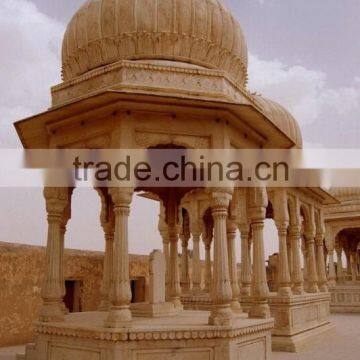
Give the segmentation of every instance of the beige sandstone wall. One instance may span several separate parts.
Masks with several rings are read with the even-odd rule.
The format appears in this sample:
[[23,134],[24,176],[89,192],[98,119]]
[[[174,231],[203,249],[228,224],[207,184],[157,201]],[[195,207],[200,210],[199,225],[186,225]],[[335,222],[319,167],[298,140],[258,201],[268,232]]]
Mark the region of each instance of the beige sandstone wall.
[[[0,347],[26,343],[33,341],[33,323],[36,319],[39,307],[41,303],[40,292],[44,274],[45,248],[41,247],[20,245],[0,242]],[[103,264],[103,253],[77,250],[65,250],[65,279],[81,280],[83,284],[83,311],[89,311],[96,310],[100,300],[100,288]],[[148,272],[147,256],[130,256],[130,273],[132,278],[147,276]]]

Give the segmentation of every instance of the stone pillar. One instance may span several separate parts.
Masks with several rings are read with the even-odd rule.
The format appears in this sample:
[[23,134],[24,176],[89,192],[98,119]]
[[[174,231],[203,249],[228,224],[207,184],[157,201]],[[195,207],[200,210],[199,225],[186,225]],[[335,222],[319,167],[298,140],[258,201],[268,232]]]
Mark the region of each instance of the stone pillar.
[[249,240],[249,235],[250,229],[248,224],[244,224],[239,227],[241,235],[241,291],[241,296],[250,296],[251,284],[251,264]]
[[61,296],[62,298],[61,305],[63,309],[64,314],[68,314],[68,310],[63,300],[66,295],[65,278],[65,261],[64,257],[65,245],[66,223],[67,221],[61,224],[60,231],[60,285],[62,290],[62,294]]
[[329,286],[334,287],[336,284],[336,274],[334,260],[334,251],[333,249],[329,249],[329,255],[328,253],[329,259]]
[[166,268],[165,276],[165,280],[166,290],[165,288],[166,296],[166,300],[170,299],[169,298],[170,280],[170,252],[169,233],[167,228],[166,230],[162,230],[160,233],[163,240],[163,251],[165,259],[165,270]]
[[238,280],[237,269],[237,265],[235,245],[236,232],[237,228],[235,222],[229,220],[227,223],[227,239],[228,255],[229,273],[232,290],[232,297],[231,306],[232,310],[238,312],[242,312],[241,307],[239,301],[240,290]]
[[293,294],[300,295],[304,294],[304,282],[301,264],[300,238],[300,232],[301,230],[300,225],[292,225],[289,230],[289,235],[291,243],[292,255],[292,274]]
[[178,250],[179,228],[175,225],[169,226],[169,233],[170,253],[169,276],[169,284],[170,288],[169,293],[169,299],[174,305],[178,309],[182,308],[180,297],[181,295],[181,291],[179,271]]
[[205,243],[205,286],[204,290],[206,293],[210,293],[211,291],[213,274],[212,276],[211,252],[211,247],[212,237],[211,239],[207,239]]
[[318,281],[318,285],[320,292],[328,292],[327,281],[325,265],[324,254],[324,242],[323,244],[324,237],[324,233],[320,233],[316,235],[316,246],[317,250],[316,253],[317,267]]
[[356,282],[357,278],[356,261],[356,253],[355,251],[351,251],[350,256],[351,271],[352,279],[353,282]]
[[209,320],[209,325],[227,326],[231,325],[233,316],[230,304],[232,299],[232,289],[229,275],[228,260],[227,235],[226,222],[231,195],[223,192],[219,192],[217,193],[212,193],[211,205],[212,215],[214,223],[214,263],[213,274],[212,299],[213,303]]
[[316,262],[315,251],[315,235],[310,232],[305,235],[306,239],[307,246],[308,278],[308,284],[307,291],[310,293],[315,293],[319,292],[318,283],[318,279]]
[[342,259],[342,250],[341,246],[337,246],[339,247],[336,247],[337,259],[337,278],[339,283],[343,283],[344,281],[344,277]]
[[251,222],[253,246],[253,269],[251,294],[253,298],[253,304],[249,312],[249,318],[270,318],[270,309],[268,304],[269,290],[267,282],[266,271],[263,234],[266,211],[268,203],[266,188],[256,188],[254,189],[249,189],[249,193],[250,197],[249,202],[249,207],[248,211]]
[[104,232],[105,244],[105,249],[103,267],[103,275],[100,292],[101,294],[101,301],[98,310],[101,311],[109,311],[111,304],[111,287],[113,267],[114,247],[114,240],[115,222],[113,204],[107,189],[94,188],[99,194],[101,201],[101,206],[100,221]]
[[351,275],[351,266],[350,253],[350,249],[347,247],[345,247],[344,250],[346,258],[347,265],[346,268],[346,273],[347,275]]
[[170,265],[170,257],[169,238],[168,225],[166,224],[165,217],[165,208],[162,202],[160,200],[160,212],[159,216],[158,229],[163,241],[163,252],[165,259],[165,293],[166,301],[170,300],[169,299],[169,291],[170,287],[169,283]]
[[291,296],[291,283],[289,267],[288,251],[287,242],[288,230],[289,222],[288,203],[287,194],[285,189],[277,189],[274,192],[274,201],[273,205],[274,209],[274,220],[278,231],[279,245],[279,252],[278,275],[277,281],[278,283],[278,296],[283,296],[287,297]]
[[40,321],[47,322],[64,320],[64,309],[62,305],[62,301],[64,290],[63,279],[64,275],[63,264],[63,248],[64,244],[61,231],[64,218],[64,213],[70,201],[69,189],[65,188],[44,188],[44,195],[46,202],[46,206],[48,225],[47,246],[46,251],[45,278],[41,293],[43,304],[40,313]]
[[301,249],[303,257],[303,273],[304,283],[306,283],[306,287],[307,287],[308,277],[308,265],[307,254],[308,256],[306,245],[306,241],[303,236],[301,239]]
[[191,226],[192,237],[193,243],[193,248],[192,271],[192,291],[193,295],[197,295],[200,294],[201,290],[201,273],[200,250],[200,239],[201,233],[198,229],[197,226]]
[[286,244],[287,242],[287,249],[288,265],[290,276],[290,280],[292,286],[293,283],[292,277],[293,269],[293,258],[292,243],[290,233],[289,235],[289,231],[287,234]]
[[279,254],[278,277],[278,296],[287,296],[285,297],[291,296],[292,292],[291,291],[291,284],[289,268],[289,264],[287,254],[288,254],[287,249],[287,233],[288,223],[285,221],[275,223],[278,229],[279,245]]
[[189,267],[188,245],[189,240],[189,236],[185,231],[181,236],[182,253],[181,258],[181,279],[180,281],[182,293],[188,293],[190,289]]
[[114,217],[115,221],[114,242],[114,252],[112,268],[111,301],[110,311],[105,322],[105,327],[117,328],[119,327],[128,326],[132,319],[131,313],[129,307],[132,295],[130,286],[129,269],[128,238],[128,221],[133,192],[131,189],[121,188],[112,188],[109,190],[114,206]]
[[101,302],[99,307],[99,311],[109,311],[111,306],[111,302],[110,298],[111,287],[113,268],[114,246],[114,230],[115,224],[103,225],[104,232],[105,238],[105,251],[104,258],[103,275],[101,287]]

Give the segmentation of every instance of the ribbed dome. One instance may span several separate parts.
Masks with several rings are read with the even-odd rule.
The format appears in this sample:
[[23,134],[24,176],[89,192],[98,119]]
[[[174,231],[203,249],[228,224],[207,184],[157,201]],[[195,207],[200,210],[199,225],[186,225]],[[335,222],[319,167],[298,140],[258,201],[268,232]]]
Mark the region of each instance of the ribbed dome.
[[301,130],[298,123],[291,113],[282,106],[274,101],[270,100],[258,95],[253,96],[258,106],[263,110],[264,115],[266,115],[272,122],[276,126],[292,140],[296,144],[296,148],[302,148],[303,144]]
[[143,60],[158,59],[179,61],[225,71],[229,77],[238,83],[244,85],[247,78],[247,49],[246,42],[239,24],[228,11],[220,4],[219,0],[88,0],[78,11],[69,23],[63,41],[62,64],[63,79],[67,81],[96,68],[123,60]]

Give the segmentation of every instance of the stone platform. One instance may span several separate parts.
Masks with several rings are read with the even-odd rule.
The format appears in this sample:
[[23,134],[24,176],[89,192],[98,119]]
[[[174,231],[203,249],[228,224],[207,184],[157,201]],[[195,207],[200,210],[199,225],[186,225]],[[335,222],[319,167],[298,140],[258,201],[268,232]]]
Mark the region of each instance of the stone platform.
[[61,323],[37,323],[36,329],[37,335],[36,345],[28,345],[26,349],[26,355],[20,359],[33,360],[151,360],[166,360],[170,358],[181,360],[260,360],[269,359],[271,350],[270,335],[274,320],[249,320],[246,315],[237,316],[232,327],[208,326],[209,313],[205,311],[183,311],[177,315],[172,317],[154,319],[137,317],[133,318],[131,327],[115,329],[104,328],[102,325],[107,314],[103,312],[80,313],[67,315],[65,321]]
[[330,311],[334,313],[360,313],[360,283],[356,284],[351,284],[337,285],[329,289],[331,294]]
[[[275,320],[275,327],[272,333],[272,348],[274,351],[299,352],[317,343],[335,329],[331,323],[329,318],[330,312],[329,308],[330,298],[330,293],[306,293],[302,295],[292,295],[290,298],[286,297],[279,297],[276,292],[270,294],[269,302],[271,313]],[[241,304],[244,310],[247,312],[252,302],[251,297],[242,300]]]
[[[270,309],[272,315],[275,320],[275,327],[272,332],[272,349],[276,351],[295,352],[301,351],[317,342],[321,341],[323,337],[328,335],[334,328],[329,319],[329,313],[330,293],[319,293],[313,294],[307,293],[303,295],[294,295],[290,298],[284,297],[280,297],[275,293],[271,293],[269,300]],[[206,310],[210,308],[211,304],[210,298],[208,294],[202,294],[198,295],[182,295],[182,301],[186,309],[197,309]],[[241,299],[241,304],[243,311],[248,312],[253,302],[251,297]]]

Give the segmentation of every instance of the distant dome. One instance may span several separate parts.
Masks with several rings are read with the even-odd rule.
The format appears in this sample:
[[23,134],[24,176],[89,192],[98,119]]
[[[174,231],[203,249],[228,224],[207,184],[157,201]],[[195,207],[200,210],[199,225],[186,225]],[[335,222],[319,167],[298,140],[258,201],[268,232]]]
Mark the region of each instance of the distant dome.
[[294,142],[296,148],[302,148],[303,144],[302,136],[300,127],[297,121],[289,111],[279,104],[271,100],[265,98],[259,95],[254,95],[253,97],[257,104],[263,111],[264,115],[266,115],[272,122],[276,126]]
[[221,4],[219,0],[88,0],[78,11],[69,23],[63,40],[62,61],[62,68],[63,80],[67,81],[96,68],[123,60],[148,60],[153,59],[179,61],[214,69],[223,70],[232,80],[242,85],[246,84],[248,55],[246,42],[239,23],[233,17]]

